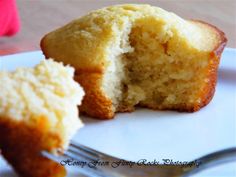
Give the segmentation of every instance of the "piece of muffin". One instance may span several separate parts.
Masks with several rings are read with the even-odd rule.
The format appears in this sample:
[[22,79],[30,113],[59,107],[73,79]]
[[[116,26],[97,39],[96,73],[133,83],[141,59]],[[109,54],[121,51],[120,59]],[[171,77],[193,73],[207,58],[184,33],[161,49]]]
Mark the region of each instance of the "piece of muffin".
[[78,110],[77,106],[81,102],[84,92],[77,82],[73,81],[74,69],[68,66],[64,66],[60,63],[55,62],[51,60],[44,60],[34,68],[22,68],[12,72],[8,72],[4,71],[0,72],[0,148],[4,157],[13,167],[20,176],[25,177],[64,177],[66,174],[64,167],[42,156],[40,151],[44,150],[54,153],[56,148],[65,149],[68,145],[69,141],[72,136],[83,124],[78,117]]
[[226,44],[227,40],[223,32],[215,27],[204,22],[191,20],[189,21],[183,19],[174,14],[157,7],[153,7],[149,5],[140,5],[128,4],[108,7],[92,12],[87,15],[75,20],[64,26],[44,36],[41,42],[41,47],[46,58],[52,57],[56,60],[73,66],[76,70],[76,74],[75,79],[84,87],[86,95],[79,110],[91,116],[103,119],[109,119],[113,117],[115,112],[133,111],[135,106],[139,106],[156,109],[166,109],[192,112],[197,110],[209,103],[214,94],[217,77],[217,70],[221,54]]

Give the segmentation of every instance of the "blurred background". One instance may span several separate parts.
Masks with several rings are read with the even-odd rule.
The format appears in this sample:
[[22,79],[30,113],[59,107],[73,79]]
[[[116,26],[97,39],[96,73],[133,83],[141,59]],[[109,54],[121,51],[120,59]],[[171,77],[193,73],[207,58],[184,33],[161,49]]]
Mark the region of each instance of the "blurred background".
[[69,22],[70,21],[83,15],[90,11],[106,6],[110,5],[126,3],[144,3],[157,6],[173,12],[182,17],[188,19],[200,19],[216,26],[225,32],[228,39],[227,47],[232,47],[236,48],[236,0],[144,0],[79,0],[17,0],[17,4],[21,22],[21,31],[14,36],[8,37],[0,37],[0,55],[4,55],[26,51],[38,50],[40,39],[47,33]]

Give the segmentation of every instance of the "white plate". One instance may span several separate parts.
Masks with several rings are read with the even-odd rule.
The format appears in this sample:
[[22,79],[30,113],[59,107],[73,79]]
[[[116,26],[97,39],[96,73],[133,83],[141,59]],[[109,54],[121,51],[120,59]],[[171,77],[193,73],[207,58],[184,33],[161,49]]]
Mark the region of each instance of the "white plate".
[[[132,113],[127,113],[117,114],[114,120],[106,121],[101,121],[83,117],[86,126],[79,131],[73,139],[80,143],[111,155],[125,159],[136,161],[143,158],[151,161],[155,159],[160,161],[165,158],[181,161],[189,161],[208,153],[229,147],[236,146],[236,49],[226,49],[223,54],[219,70],[219,77],[215,95],[211,103],[196,113],[182,113],[167,111],[155,111],[144,109],[139,109]],[[14,70],[17,67],[25,66],[30,67],[38,63],[43,57],[41,51],[22,53],[13,55],[0,57],[0,69]],[[235,168],[236,163],[231,163],[204,172],[196,176],[200,177],[205,176],[236,177],[236,172]],[[13,177],[14,173],[8,165],[0,158],[0,177]]]

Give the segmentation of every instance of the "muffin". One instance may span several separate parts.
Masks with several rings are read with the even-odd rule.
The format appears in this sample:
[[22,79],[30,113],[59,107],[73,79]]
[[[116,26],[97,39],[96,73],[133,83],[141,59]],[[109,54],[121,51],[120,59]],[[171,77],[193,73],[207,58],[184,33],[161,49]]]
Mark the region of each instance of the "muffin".
[[64,167],[42,156],[40,152],[44,150],[54,153],[56,148],[66,149],[73,134],[83,125],[78,116],[78,110],[77,106],[81,101],[84,93],[81,87],[73,79],[74,69],[68,66],[64,66],[60,63],[55,62],[51,60],[44,60],[34,68],[22,68],[12,72],[0,71],[0,78],[0,148],[4,157],[13,167],[18,174],[23,177],[64,177],[66,174]]
[[138,106],[160,110],[172,110],[193,112],[208,104],[214,95],[217,78],[217,71],[221,55],[227,40],[223,32],[218,29],[214,26],[198,20],[185,20],[170,12],[168,12],[160,8],[147,5],[126,4],[108,7],[94,11],[80,18],[73,21],[68,24],[45,35],[41,41],[41,47],[44,54],[47,58],[53,57],[57,61],[72,65],[75,69],[75,80],[79,82],[84,89],[86,94],[80,107],[80,111],[97,118],[102,119],[109,119],[113,118],[116,112],[132,111]]

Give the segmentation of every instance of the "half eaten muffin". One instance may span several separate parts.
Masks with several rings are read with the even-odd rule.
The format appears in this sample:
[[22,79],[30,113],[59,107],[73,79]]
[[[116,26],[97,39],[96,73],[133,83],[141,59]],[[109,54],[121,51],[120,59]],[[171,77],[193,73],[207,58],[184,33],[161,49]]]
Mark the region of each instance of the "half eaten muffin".
[[214,94],[217,77],[217,71],[220,57],[227,40],[223,32],[211,25],[204,22],[192,20],[185,20],[172,13],[166,11],[160,8],[147,5],[141,5],[129,4],[108,7],[92,12],[87,15],[75,20],[64,26],[44,36],[41,42],[41,47],[47,59],[52,57],[56,60],[73,66],[76,70],[76,74],[75,79],[82,85],[85,90],[86,94],[81,106],[80,110],[94,117],[104,119],[109,119],[113,117],[116,112],[133,111],[135,106],[139,106],[156,109],[166,109],[192,112],[197,110],[209,103]]

